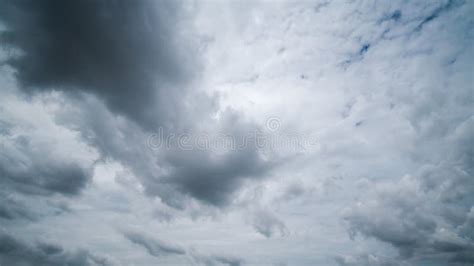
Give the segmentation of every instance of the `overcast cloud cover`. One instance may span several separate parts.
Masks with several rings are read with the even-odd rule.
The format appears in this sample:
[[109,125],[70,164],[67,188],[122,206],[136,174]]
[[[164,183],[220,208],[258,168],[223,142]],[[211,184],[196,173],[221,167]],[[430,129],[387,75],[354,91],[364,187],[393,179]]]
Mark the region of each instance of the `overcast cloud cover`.
[[72,1],[46,0],[0,0],[0,265],[402,265],[474,265],[474,2],[465,0],[401,1],[237,1],[94,0]]

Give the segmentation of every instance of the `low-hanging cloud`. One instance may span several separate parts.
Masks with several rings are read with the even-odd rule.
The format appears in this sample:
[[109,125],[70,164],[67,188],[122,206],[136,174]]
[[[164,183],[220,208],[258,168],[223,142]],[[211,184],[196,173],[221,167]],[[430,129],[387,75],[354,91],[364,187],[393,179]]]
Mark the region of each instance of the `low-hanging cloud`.
[[43,266],[58,266],[62,265],[81,266],[103,266],[112,265],[108,259],[96,255],[86,250],[66,251],[60,246],[51,243],[39,242],[33,245],[28,244],[21,240],[17,239],[12,236],[2,232],[0,232],[0,264],[5,265]]
[[155,239],[150,238],[138,233],[134,232],[127,232],[123,234],[127,239],[136,244],[144,247],[150,255],[157,257],[161,256],[172,255],[183,255],[187,252],[183,248]]
[[173,256],[182,256],[189,257],[191,261],[198,263],[200,265],[205,265],[209,266],[216,265],[220,265],[239,266],[243,261],[242,259],[234,256],[222,255],[212,255],[204,254],[199,252],[194,249],[186,249],[178,245],[160,240],[156,238],[147,236],[142,233],[137,232],[133,231],[129,231],[123,233],[126,238],[130,241],[146,249],[149,254],[154,257]]

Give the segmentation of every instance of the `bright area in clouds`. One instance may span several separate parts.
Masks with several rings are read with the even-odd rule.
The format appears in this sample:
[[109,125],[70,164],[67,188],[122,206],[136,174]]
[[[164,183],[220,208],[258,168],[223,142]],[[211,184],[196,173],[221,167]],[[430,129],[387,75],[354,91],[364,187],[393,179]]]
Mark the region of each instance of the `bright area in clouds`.
[[[305,1],[291,2],[235,1],[60,1],[0,1],[1,36],[0,110],[0,265],[472,265],[474,261],[474,120],[473,112],[474,6],[473,1]],[[186,149],[175,140],[158,146],[156,137],[205,136],[217,141],[222,135],[247,144],[237,147],[199,148],[199,142]],[[260,146],[260,139],[268,140],[296,135],[310,142]]]

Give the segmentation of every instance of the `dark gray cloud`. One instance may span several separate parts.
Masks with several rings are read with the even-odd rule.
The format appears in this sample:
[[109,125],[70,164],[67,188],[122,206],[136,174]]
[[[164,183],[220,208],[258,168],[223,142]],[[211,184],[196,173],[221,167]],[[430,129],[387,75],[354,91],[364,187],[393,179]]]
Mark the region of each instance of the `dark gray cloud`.
[[[243,144],[241,148],[228,149],[221,147],[217,149],[200,149],[195,146],[190,150],[175,148],[168,150],[162,162],[167,172],[157,181],[153,179],[148,179],[146,189],[150,195],[164,193],[163,188],[169,192],[176,191],[211,205],[222,207],[231,203],[234,194],[246,181],[262,179],[276,163],[276,159],[268,156],[265,158],[257,146],[254,134],[260,128],[231,110],[227,110],[218,121],[209,121],[209,127],[220,127],[215,132],[207,134],[211,139],[224,135],[231,136],[239,144]],[[175,194],[168,194],[164,199],[170,205],[179,206],[180,198]],[[193,133],[198,135],[203,133],[197,130]]]
[[309,188],[305,187],[301,182],[296,181],[289,184],[287,186],[282,194],[280,198],[281,201],[288,201],[296,199],[301,197],[306,194],[311,192]]
[[187,68],[194,66],[190,54],[182,48],[187,46],[185,41],[174,38],[179,14],[179,3],[171,1],[100,1],[90,0],[75,2],[69,2],[50,0],[40,2],[31,0],[11,1],[0,1],[0,20],[8,27],[1,35],[2,43],[20,50],[22,55],[9,58],[6,62],[16,69],[18,80],[22,88],[28,92],[49,90],[84,91],[98,95],[113,110],[128,116],[146,126],[156,125],[173,115],[172,106],[182,104],[175,96],[179,94],[180,87],[175,85],[187,80]]
[[178,245],[144,235],[143,233],[131,232],[123,232],[124,236],[130,241],[146,249],[149,254],[154,257],[171,256],[173,255],[178,256],[187,256],[193,261],[201,265],[206,265],[211,266],[216,265],[220,265],[239,266],[244,261],[240,258],[232,256],[220,255],[209,255],[200,253],[194,249],[186,249]]
[[[234,194],[246,181],[261,180],[276,163],[274,159],[269,157],[265,158],[255,143],[256,139],[254,134],[259,128],[254,122],[248,121],[237,112],[230,110],[222,113],[220,119],[210,119],[210,113],[200,115],[192,114],[201,119],[199,123],[191,123],[183,122],[188,129],[184,131],[177,131],[164,130],[163,137],[185,133],[190,136],[204,135],[212,139],[224,135],[229,135],[240,144],[245,141],[241,148],[227,149],[221,147],[205,149],[199,148],[194,145],[188,150],[172,145],[167,148],[165,144],[156,150],[146,142],[151,134],[132,124],[117,120],[110,111],[105,108],[94,98],[88,98],[84,102],[78,103],[76,107],[64,111],[58,118],[58,122],[76,130],[80,130],[84,138],[90,145],[99,149],[104,157],[110,157],[119,161],[125,166],[129,167],[144,186],[146,193],[151,196],[158,196],[168,205],[179,208],[185,208],[187,198],[193,198],[210,205],[224,207],[231,203]],[[210,98],[204,98],[201,103],[207,104]],[[201,131],[204,125],[213,130]]]
[[93,151],[78,139],[76,133],[57,126],[50,117],[45,116],[43,107],[38,108],[38,102],[31,101],[23,102],[10,94],[5,89],[0,92],[2,98],[0,112],[0,217],[2,223],[14,224],[19,220],[37,222],[43,217],[63,213],[65,209],[60,206],[54,206],[56,201],[65,196],[69,199],[79,195],[84,188],[91,182],[93,171],[93,165],[96,159]]
[[135,232],[128,232],[123,235],[132,242],[145,248],[150,255],[157,257],[161,256],[174,255],[185,255],[186,251],[182,248],[178,246],[173,245],[157,239],[151,238]]
[[0,219],[14,220],[21,219],[26,219],[32,221],[36,219],[38,215],[32,212],[27,205],[13,199],[4,193],[0,193]]
[[38,266],[61,266],[65,265],[78,266],[101,266],[111,265],[108,260],[99,256],[93,254],[86,250],[79,250],[72,252],[64,250],[61,246],[48,243],[39,242],[33,245],[28,244],[22,241],[17,239],[10,235],[0,232],[0,265],[7,265]]
[[335,259],[336,263],[341,266],[397,266],[408,265],[403,262],[374,255],[370,254],[359,254],[361,255],[349,256],[336,256]]
[[216,261],[225,265],[234,266],[240,266],[243,262],[243,260],[239,258],[229,257],[218,256],[214,256],[213,259]]
[[27,136],[7,137],[2,142],[2,148],[4,152],[0,156],[0,173],[1,177],[0,182],[4,186],[22,193],[46,195],[53,193],[59,193],[67,195],[76,195],[85,186],[90,179],[91,175],[91,169],[70,158],[58,156],[53,153],[54,146],[45,146],[40,143],[41,140],[30,138]]
[[243,264],[244,260],[240,258],[236,257],[229,256],[213,255],[200,255],[192,252],[191,256],[193,260],[199,264],[200,264],[208,266],[225,265],[234,266],[239,266]]
[[[227,154],[219,156],[215,156],[211,153],[207,151],[178,151],[170,154],[167,160],[170,164],[170,173],[162,177],[161,183],[168,185],[185,194],[193,197],[211,205],[222,206],[229,204],[234,192],[249,178],[256,178],[260,177],[270,168],[271,164],[263,160],[255,147],[248,147],[247,149],[239,151],[232,151]],[[150,186],[146,188],[152,193],[155,186]]]
[[288,234],[288,230],[285,224],[277,217],[272,213],[266,210],[257,210],[253,215],[252,222],[251,220],[252,225],[257,232],[268,238],[275,236],[277,234],[281,236],[285,236]]

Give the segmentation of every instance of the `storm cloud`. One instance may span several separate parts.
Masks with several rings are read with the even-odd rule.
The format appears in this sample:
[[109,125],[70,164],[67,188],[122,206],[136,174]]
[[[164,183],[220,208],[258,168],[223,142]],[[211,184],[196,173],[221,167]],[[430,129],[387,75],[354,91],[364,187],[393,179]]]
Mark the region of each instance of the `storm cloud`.
[[[5,44],[19,50],[21,54],[7,58],[6,63],[15,69],[18,82],[25,93],[35,95],[41,92],[58,90],[64,92],[78,109],[63,119],[66,125],[81,132],[84,138],[99,150],[104,158],[113,158],[132,168],[134,172],[147,186],[147,192],[153,196],[160,196],[166,202],[174,206],[182,206],[183,199],[178,194],[170,193],[170,189],[216,206],[227,205],[233,192],[239,188],[243,179],[264,173],[268,167],[252,145],[239,152],[218,156],[216,161],[211,160],[213,151],[183,152],[174,146],[163,161],[156,161],[144,143],[148,134],[154,133],[159,128],[173,134],[182,133],[195,134],[200,132],[196,121],[206,122],[208,127],[220,127],[230,135],[239,136],[255,130],[258,126],[242,122],[235,111],[219,120],[210,118],[215,112],[214,99],[189,87],[198,63],[197,49],[188,45],[193,39],[182,34],[190,25],[177,19],[186,14],[181,3],[163,1],[158,3],[151,1],[130,2],[126,1],[87,1],[71,4],[59,1],[49,1],[41,4],[34,1],[3,1],[1,17],[7,29],[1,34]],[[45,165],[37,158],[30,167],[22,172],[11,169],[3,170],[9,175],[16,175],[11,180],[21,181],[21,175],[28,176],[34,173],[43,179],[40,185],[48,189],[62,190],[67,193],[76,193],[87,181],[87,171],[78,167],[61,163],[62,170],[54,165]],[[117,115],[129,118],[120,127],[115,123]],[[185,100],[198,98],[200,102],[184,105]],[[160,174],[156,169],[167,167],[167,175]],[[129,144],[121,143],[120,136],[125,136]],[[233,119],[235,124],[230,124],[226,119]],[[167,186],[168,192],[160,188]],[[61,178],[68,181],[61,184]],[[107,108],[102,108],[102,101]]]
[[8,59],[6,63],[16,68],[18,81],[26,92],[36,92],[48,90],[63,90],[69,92],[78,92],[83,91],[95,94],[104,100],[111,109],[129,117],[146,126],[157,125],[174,112],[170,108],[179,103],[175,97],[180,89],[179,84],[185,82],[193,65],[193,59],[183,47],[183,40],[177,40],[175,35],[179,5],[171,1],[160,1],[159,4],[153,1],[98,1],[90,0],[77,2],[51,1],[7,1],[1,1],[0,12],[1,20],[6,26],[7,30],[2,33],[2,43],[20,51],[20,55]]

